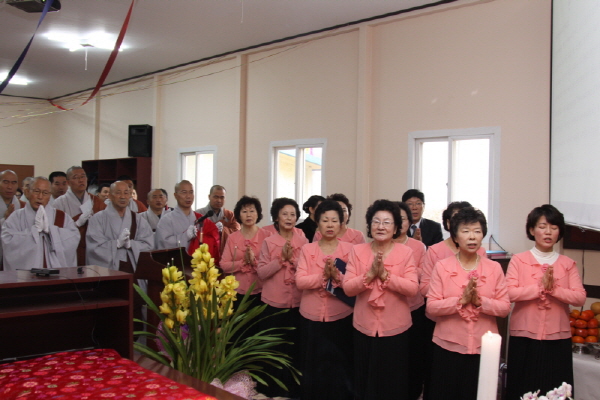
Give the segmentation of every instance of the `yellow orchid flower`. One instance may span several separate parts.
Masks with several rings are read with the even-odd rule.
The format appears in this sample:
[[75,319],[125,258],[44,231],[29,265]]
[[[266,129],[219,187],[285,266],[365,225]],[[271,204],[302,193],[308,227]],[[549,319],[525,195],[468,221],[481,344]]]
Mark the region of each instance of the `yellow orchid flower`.
[[166,318],[164,322],[165,325],[171,330],[173,330],[174,325],[174,321],[172,319],[168,318]]

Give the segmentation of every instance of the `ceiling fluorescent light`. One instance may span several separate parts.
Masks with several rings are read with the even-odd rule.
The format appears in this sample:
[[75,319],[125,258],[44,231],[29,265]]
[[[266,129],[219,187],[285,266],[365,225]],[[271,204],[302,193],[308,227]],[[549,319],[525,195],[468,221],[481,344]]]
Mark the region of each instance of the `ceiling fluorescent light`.
[[[45,35],[48,40],[61,42],[65,48],[72,52],[85,48],[95,48],[109,50],[113,50],[116,40],[113,36],[104,32],[95,32],[79,36],[77,34],[54,32],[52,32]],[[123,46],[118,50],[122,51],[127,46]]]
[[[32,81],[30,81],[25,78],[15,75],[11,80],[9,84],[22,85],[27,85]],[[8,72],[4,72],[0,73],[0,82],[3,82],[8,76]]]

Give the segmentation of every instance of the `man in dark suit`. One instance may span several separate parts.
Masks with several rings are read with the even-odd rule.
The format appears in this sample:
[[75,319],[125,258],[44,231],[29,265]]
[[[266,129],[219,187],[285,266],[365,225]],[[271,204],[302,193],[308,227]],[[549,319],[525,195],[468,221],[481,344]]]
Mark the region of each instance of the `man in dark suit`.
[[409,236],[421,241],[428,247],[442,241],[443,239],[441,224],[428,219],[422,218],[425,204],[424,198],[424,194],[420,191],[416,189],[409,189],[402,195],[402,201],[408,205],[412,214],[413,223],[409,229],[408,234]]

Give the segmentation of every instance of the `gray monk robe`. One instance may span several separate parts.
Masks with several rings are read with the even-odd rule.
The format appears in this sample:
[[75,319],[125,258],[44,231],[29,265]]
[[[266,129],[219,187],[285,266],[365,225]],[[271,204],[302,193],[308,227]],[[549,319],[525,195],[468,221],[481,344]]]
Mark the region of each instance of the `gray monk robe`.
[[[39,268],[44,268],[44,262],[47,268],[71,267],[76,266],[76,251],[80,238],[79,231],[72,219],[64,213],[55,209],[49,205],[44,208],[49,225],[49,233],[39,232],[35,226],[36,212],[28,202],[25,207],[14,212],[5,222],[2,231],[2,242],[4,246],[4,270]],[[57,217],[57,213],[62,213],[62,216]]]
[[[0,234],[5,221],[4,215],[8,209],[8,205],[4,202],[2,198],[0,198]],[[10,203],[14,205],[15,211],[24,207],[25,203],[20,201],[15,195]],[[0,267],[2,267],[3,251],[1,241],[0,244]]]
[[160,217],[154,213],[154,212],[150,209],[146,211],[141,213],[141,214],[146,220],[149,224],[153,231],[155,231],[160,220],[168,213],[172,211],[172,209],[163,209],[162,213],[161,213]]
[[191,210],[189,215],[185,215],[183,211],[179,207],[175,207],[173,211],[161,217],[156,229],[155,238],[155,249],[166,249],[184,247],[187,249],[191,239],[187,237],[187,230],[189,226],[194,224],[197,218],[195,213]]
[[[103,266],[115,270],[119,270],[120,262],[130,262],[134,271],[140,252],[153,250],[154,246],[153,232],[149,225],[141,215],[126,209],[125,214],[122,218],[110,203],[106,209],[95,214],[89,219],[86,238],[87,246],[86,250],[87,264]],[[130,239],[131,248],[117,247],[117,240],[125,228],[132,232]],[[132,224],[133,218],[135,218],[135,235]]]

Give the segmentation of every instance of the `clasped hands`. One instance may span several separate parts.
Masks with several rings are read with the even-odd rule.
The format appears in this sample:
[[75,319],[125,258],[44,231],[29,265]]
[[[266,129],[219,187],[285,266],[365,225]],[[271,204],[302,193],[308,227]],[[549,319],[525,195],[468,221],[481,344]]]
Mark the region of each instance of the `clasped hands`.
[[550,292],[553,290],[554,286],[553,267],[549,266],[547,270],[545,271],[543,276],[542,279],[542,284],[543,286],[545,291]]
[[291,263],[293,262],[293,248],[290,241],[288,239],[284,245],[282,249],[281,257],[282,263],[288,262]]
[[367,283],[370,283],[374,279],[378,277],[383,283],[388,277],[388,272],[385,268],[383,262],[383,252],[379,251],[375,257],[371,267],[367,273],[366,278]]
[[243,259],[243,263],[247,265],[256,266],[257,262],[256,261],[255,255],[250,246],[246,246],[246,249],[244,253]]
[[119,236],[117,240],[117,248],[122,248],[124,247],[128,249],[131,248],[130,233],[129,229],[125,227]]
[[34,226],[40,234],[42,232],[48,233],[49,231],[49,224],[47,216],[44,209],[43,205],[39,205],[37,212],[36,213]]
[[465,306],[470,303],[477,307],[481,307],[481,300],[478,293],[477,286],[477,277],[472,277],[469,281],[463,292],[460,302],[461,305]]
[[325,265],[324,268],[323,278],[326,280],[332,279],[337,283],[341,282],[340,281],[340,274],[338,270],[335,265],[335,261],[332,257],[328,257]]

